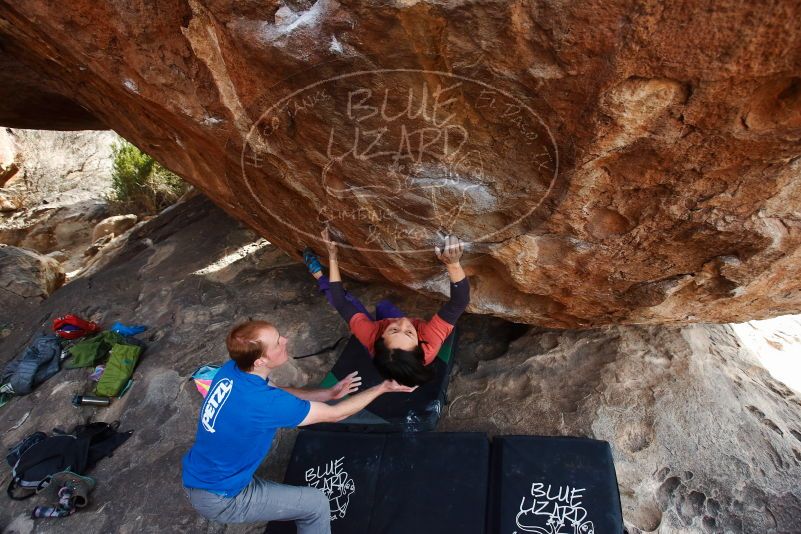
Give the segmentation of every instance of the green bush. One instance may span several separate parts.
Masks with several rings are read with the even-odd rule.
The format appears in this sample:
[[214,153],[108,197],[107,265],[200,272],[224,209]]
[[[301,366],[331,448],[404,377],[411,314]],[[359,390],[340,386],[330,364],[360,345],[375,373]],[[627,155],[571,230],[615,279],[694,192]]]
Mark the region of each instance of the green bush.
[[187,190],[187,184],[179,177],[162,166],[152,158],[127,141],[113,144],[112,192],[109,198],[113,209],[120,212],[155,213],[174,203]]

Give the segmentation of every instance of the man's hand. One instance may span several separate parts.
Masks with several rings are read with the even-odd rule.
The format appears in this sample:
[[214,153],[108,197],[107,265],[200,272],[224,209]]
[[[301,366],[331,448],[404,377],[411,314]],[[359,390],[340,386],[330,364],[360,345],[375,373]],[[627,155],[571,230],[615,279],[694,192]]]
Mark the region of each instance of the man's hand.
[[329,254],[329,258],[336,258],[338,250],[337,251],[337,246],[336,242],[332,241],[330,238],[328,227],[327,227],[321,232],[321,237],[326,246]]
[[412,387],[402,385],[398,383],[394,380],[386,380],[380,385],[384,392],[401,392],[408,393],[412,392],[416,390],[418,386]]
[[417,389],[417,387],[409,387],[401,385],[394,381],[388,380],[341,400],[335,404],[327,404],[323,402],[312,402],[309,412],[299,426],[305,426],[322,422],[339,422],[367,407],[371,402],[384,393],[397,392],[409,393]]
[[362,380],[357,371],[354,371],[341,380],[336,384],[330,388],[331,396],[331,400],[338,400],[345,396],[356,392],[359,388],[361,386]]
[[438,259],[448,266],[458,264],[463,253],[464,249],[464,244],[459,238],[453,235],[450,235],[445,238],[444,248],[440,248],[439,246],[435,246],[434,251]]

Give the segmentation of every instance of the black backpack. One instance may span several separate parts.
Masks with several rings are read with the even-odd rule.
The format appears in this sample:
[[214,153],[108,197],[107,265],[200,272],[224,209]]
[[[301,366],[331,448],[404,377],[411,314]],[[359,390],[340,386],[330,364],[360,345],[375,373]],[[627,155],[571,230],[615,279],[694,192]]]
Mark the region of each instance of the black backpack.
[[[30,441],[36,434],[29,437],[12,450],[21,450],[12,469],[12,478],[7,489],[8,496],[15,500],[22,500],[32,496],[46,487],[54,474],[67,470],[82,475],[104,457],[111,456],[113,451],[130,437],[132,431],[118,432],[119,421],[110,424],[99,422],[76,426],[69,435],[54,428],[55,434],[36,441],[24,449],[25,441]],[[13,458],[11,452],[7,458],[10,462]]]
[[6,457],[6,460],[9,466],[14,467],[22,454],[33,445],[47,438],[47,435],[43,432],[35,432],[28,436],[16,445],[8,449],[8,453]]

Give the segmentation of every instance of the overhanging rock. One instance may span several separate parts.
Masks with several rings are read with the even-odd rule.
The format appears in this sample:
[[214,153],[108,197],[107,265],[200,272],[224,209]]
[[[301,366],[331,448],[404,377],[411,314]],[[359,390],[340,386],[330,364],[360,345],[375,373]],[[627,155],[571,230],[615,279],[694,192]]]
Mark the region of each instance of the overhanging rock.
[[[30,87],[33,72],[43,94],[64,97],[63,114],[46,107],[27,110],[36,125],[57,127],[107,124],[205,192],[215,202],[285,250],[295,251],[307,244],[322,250],[316,235],[328,223],[342,242],[345,271],[362,279],[385,279],[435,295],[448,287],[431,250],[441,232],[455,232],[472,244],[465,260],[473,289],[472,311],[548,326],[579,327],[606,324],[742,320],[801,311],[801,235],[799,227],[801,196],[801,35],[791,23],[801,16],[799,3],[783,0],[768,11],[725,0],[709,11],[701,7],[620,1],[567,5],[544,2],[338,2],[330,0],[232,4],[192,0],[176,4],[73,2],[68,10],[56,1],[32,0],[21,7],[0,1],[0,35],[10,61],[26,65],[0,73],[2,87]],[[19,110],[0,109],[0,117],[19,117]]]

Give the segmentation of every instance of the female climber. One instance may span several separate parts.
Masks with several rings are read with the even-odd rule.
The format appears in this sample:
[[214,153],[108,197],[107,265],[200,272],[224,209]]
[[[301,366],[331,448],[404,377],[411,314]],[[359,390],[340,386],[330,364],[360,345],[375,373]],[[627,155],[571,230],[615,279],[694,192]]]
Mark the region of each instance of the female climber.
[[444,341],[452,331],[457,320],[469,304],[469,283],[459,262],[465,246],[456,236],[447,236],[443,248],[435,247],[434,251],[438,259],[445,264],[450,280],[450,298],[428,322],[418,318],[407,318],[391,301],[383,300],[376,304],[375,321],[360,301],[343,288],[337,260],[337,244],[329,238],[328,228],[321,233],[329,254],[329,277],[324,276],[321,264],[312,250],[307,247],[303,252],[304,261],[309,271],[317,281],[320,290],[348,324],[351,331],[369,352],[380,375],[385,378],[410,387],[422,384],[434,377],[434,369],[430,365],[436,357]]

